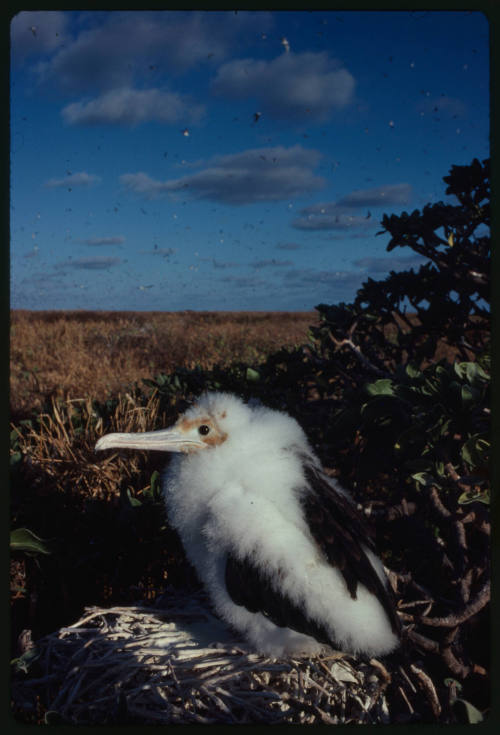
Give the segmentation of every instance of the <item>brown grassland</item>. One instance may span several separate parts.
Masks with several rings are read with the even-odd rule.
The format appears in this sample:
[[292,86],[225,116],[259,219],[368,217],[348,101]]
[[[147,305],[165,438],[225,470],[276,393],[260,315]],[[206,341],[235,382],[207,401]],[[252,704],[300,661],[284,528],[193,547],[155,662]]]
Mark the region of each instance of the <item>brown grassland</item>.
[[292,347],[307,341],[308,326],[318,323],[317,312],[198,312],[26,311],[16,310],[11,313],[10,375],[10,398],[12,418],[21,418],[37,410],[50,398],[75,399],[89,398],[103,400],[108,396],[122,393],[133,382],[181,367],[209,369],[216,364],[225,366],[235,361],[258,364],[271,352],[283,347]]

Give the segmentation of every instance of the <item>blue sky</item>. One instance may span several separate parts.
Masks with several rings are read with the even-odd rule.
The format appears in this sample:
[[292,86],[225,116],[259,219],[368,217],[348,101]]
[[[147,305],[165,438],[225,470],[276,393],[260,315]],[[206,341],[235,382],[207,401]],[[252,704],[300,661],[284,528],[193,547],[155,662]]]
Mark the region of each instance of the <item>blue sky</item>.
[[232,310],[305,310],[323,302],[351,301],[366,277],[384,278],[390,271],[417,267],[421,259],[403,250],[386,253],[387,235],[376,236],[382,215],[412,210],[445,198],[443,178],[452,166],[489,156],[489,25],[481,12],[332,11],[296,12],[101,12],[20,12],[11,23],[11,307],[31,309]]

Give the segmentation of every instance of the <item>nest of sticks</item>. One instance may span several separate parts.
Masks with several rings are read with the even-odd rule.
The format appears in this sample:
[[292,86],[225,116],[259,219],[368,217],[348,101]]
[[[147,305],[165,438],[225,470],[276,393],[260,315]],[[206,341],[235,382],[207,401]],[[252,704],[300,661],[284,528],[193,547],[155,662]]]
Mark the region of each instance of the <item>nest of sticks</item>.
[[386,690],[391,678],[383,665],[376,660],[361,662],[343,652],[310,658],[276,659],[259,655],[250,651],[211,613],[203,595],[188,597],[172,590],[161,597],[158,606],[88,607],[80,620],[41,639],[18,660],[18,672],[11,683],[14,711],[38,717],[38,721],[74,724],[168,724],[197,723],[201,724],[286,723],[310,724],[387,723],[391,721]]

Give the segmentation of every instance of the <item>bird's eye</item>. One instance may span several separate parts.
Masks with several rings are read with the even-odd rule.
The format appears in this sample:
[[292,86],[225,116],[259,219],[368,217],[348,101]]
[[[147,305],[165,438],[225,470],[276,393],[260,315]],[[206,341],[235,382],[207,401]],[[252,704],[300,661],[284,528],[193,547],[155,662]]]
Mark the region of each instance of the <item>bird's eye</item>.
[[200,435],[207,435],[210,431],[210,427],[207,425],[201,425],[200,427],[199,425],[198,431]]

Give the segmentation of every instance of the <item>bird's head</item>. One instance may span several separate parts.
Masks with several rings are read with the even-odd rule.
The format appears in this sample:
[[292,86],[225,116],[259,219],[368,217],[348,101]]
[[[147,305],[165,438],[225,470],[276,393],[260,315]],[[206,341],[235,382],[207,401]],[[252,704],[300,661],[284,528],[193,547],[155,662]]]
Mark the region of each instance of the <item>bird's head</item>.
[[249,421],[252,410],[239,399],[229,394],[219,393],[206,393],[183,414],[171,428],[156,431],[141,433],[111,433],[100,438],[95,447],[96,451],[113,448],[131,448],[143,450],[155,450],[167,452],[176,452],[191,453],[218,446],[224,443],[229,435]]

